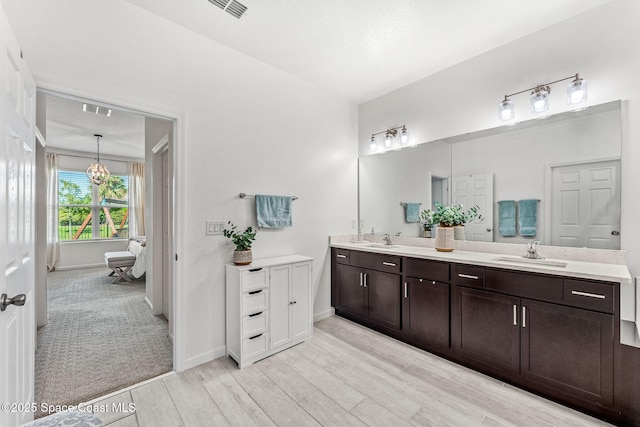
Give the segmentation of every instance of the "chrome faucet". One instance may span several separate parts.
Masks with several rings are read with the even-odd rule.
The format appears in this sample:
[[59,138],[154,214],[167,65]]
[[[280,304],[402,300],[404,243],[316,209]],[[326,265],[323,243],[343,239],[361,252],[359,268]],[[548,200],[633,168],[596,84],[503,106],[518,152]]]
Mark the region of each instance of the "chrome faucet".
[[526,255],[523,255],[523,257],[531,259],[544,259],[544,257],[540,256],[537,252],[537,245],[539,245],[542,243],[538,240],[534,240],[534,241],[528,243],[527,246],[527,251]]
[[385,243],[385,245],[391,245],[392,243],[392,242],[391,238],[389,234],[385,234],[384,238],[383,239]]

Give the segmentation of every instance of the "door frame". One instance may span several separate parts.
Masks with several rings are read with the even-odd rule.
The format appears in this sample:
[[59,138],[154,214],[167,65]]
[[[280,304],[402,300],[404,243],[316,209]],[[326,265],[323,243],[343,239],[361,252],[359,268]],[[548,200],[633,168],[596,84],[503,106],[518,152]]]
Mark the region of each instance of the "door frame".
[[[551,202],[553,194],[553,169],[558,167],[582,165],[604,162],[617,161],[620,163],[620,180],[622,177],[622,162],[621,157],[608,157],[606,158],[592,159],[580,161],[566,162],[562,163],[546,164],[545,169],[544,200],[548,201],[544,205],[543,223],[544,225],[544,238],[543,242],[551,242],[551,226],[552,204]],[[621,194],[621,204],[622,202],[622,192]]]
[[[184,200],[186,193],[185,180],[180,178],[182,171],[186,170],[184,163],[186,159],[184,154],[185,126],[186,114],[170,111],[160,110],[152,106],[147,105],[133,104],[124,100],[110,98],[93,93],[89,93],[66,87],[58,86],[36,80],[36,91],[83,102],[93,101],[104,106],[131,112],[149,117],[173,121],[173,140],[171,146],[173,161],[170,167],[173,172],[171,177],[172,221],[171,227],[173,234],[170,238],[171,253],[174,254],[175,260],[170,268],[173,294],[172,299],[173,327],[173,369],[178,372],[187,369],[186,356],[186,310],[183,310],[185,297],[180,287],[176,283],[181,283],[184,276],[184,271],[177,255],[182,252],[184,245],[182,237],[186,231],[184,223],[186,201]],[[35,267],[42,268],[42,264]]]

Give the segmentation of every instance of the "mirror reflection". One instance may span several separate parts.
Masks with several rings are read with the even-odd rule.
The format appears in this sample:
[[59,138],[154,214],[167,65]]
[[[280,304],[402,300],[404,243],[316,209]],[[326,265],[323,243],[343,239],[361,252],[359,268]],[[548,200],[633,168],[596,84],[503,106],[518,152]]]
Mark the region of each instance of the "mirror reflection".
[[421,236],[423,228],[419,222],[410,222],[404,204],[419,204],[420,211],[433,208],[435,202],[460,203],[467,207],[478,206],[482,216],[465,226],[466,239],[512,243],[524,243],[536,239],[547,245],[620,249],[620,172],[621,138],[620,101],[592,107],[584,111],[563,113],[545,119],[531,120],[520,124],[481,131],[423,144],[413,148],[359,158],[359,204],[361,225],[365,234],[371,231],[408,236]]

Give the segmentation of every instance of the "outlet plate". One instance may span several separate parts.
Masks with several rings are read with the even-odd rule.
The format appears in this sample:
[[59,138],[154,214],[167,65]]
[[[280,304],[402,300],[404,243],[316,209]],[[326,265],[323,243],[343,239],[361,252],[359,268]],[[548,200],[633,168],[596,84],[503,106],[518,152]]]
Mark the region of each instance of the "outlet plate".
[[206,233],[204,233],[208,236],[215,235],[222,235],[226,224],[224,221],[207,221],[206,224]]

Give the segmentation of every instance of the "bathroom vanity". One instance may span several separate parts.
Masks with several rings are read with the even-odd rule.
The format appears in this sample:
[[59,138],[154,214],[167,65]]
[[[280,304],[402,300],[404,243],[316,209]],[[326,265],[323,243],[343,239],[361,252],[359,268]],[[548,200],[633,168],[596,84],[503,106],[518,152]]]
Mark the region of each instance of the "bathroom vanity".
[[632,282],[626,265],[558,259],[530,260],[519,255],[456,250],[450,253],[441,253],[430,247],[332,241],[332,305],[339,315],[456,362],[597,416],[617,421],[624,399],[616,400],[623,395],[620,367],[620,285]]

